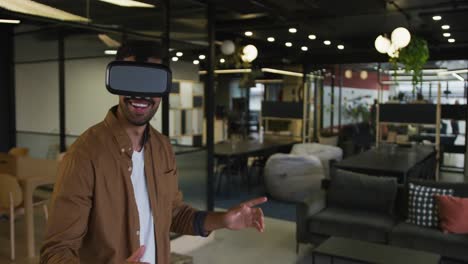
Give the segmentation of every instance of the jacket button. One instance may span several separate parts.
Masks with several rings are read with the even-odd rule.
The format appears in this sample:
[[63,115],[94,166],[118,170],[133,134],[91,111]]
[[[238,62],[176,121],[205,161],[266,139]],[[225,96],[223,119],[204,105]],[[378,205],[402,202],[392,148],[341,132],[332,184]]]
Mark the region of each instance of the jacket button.
[[122,147],[121,152],[124,153],[125,151],[124,147],[123,149]]
[[140,235],[140,231],[138,229],[136,232],[137,237],[138,236]]
[[132,169],[132,167],[129,167],[128,169],[129,173]]
[[130,151],[132,151],[132,148],[127,149]]

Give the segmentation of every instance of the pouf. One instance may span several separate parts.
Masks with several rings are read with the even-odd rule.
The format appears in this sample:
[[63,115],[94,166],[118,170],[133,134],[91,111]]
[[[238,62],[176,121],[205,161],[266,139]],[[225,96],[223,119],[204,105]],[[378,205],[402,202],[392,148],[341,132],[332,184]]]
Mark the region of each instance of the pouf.
[[265,166],[264,173],[265,184],[268,192],[273,198],[280,200],[298,202],[302,202],[306,196],[310,195],[312,192],[320,190],[321,185],[321,181],[324,177],[324,172],[322,164],[320,160],[313,156],[303,156],[299,155],[278,153],[271,156],[268,160]]
[[308,156],[314,156],[318,158],[322,163],[325,173],[326,177],[329,177],[329,162],[332,160],[341,161],[343,156],[343,152],[341,148],[334,146],[327,145],[315,143],[302,143],[296,144],[292,147],[291,154]]

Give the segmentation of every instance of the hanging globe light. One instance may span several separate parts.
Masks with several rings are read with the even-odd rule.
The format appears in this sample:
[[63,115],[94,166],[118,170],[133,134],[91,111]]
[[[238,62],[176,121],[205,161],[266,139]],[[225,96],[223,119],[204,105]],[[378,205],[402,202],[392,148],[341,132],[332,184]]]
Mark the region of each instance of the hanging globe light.
[[235,51],[235,45],[233,41],[229,40],[226,40],[222,42],[221,48],[221,52],[225,55],[230,55],[234,53]]
[[258,52],[257,48],[253,45],[248,45],[244,47],[242,51],[243,53],[241,57],[241,59],[245,62],[249,62],[249,63],[256,59]]
[[397,49],[400,49],[405,47],[409,44],[411,39],[411,35],[409,31],[405,28],[403,27],[399,27],[395,29],[394,29],[392,33],[391,34],[391,40]]
[[390,40],[386,37],[382,35],[379,35],[376,39],[374,44],[376,49],[379,53],[385,54],[387,53],[389,48],[391,44]]
[[387,52],[388,56],[390,56],[392,58],[397,58],[399,55],[399,51],[397,47],[396,47],[394,43],[391,43],[391,44]]

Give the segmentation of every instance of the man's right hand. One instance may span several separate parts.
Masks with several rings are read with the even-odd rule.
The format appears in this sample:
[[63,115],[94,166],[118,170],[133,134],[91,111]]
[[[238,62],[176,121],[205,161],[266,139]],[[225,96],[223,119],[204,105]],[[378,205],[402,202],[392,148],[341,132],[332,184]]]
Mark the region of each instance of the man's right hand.
[[145,245],[141,246],[126,260],[125,264],[150,264],[146,262],[140,262],[141,257],[144,255],[145,249]]

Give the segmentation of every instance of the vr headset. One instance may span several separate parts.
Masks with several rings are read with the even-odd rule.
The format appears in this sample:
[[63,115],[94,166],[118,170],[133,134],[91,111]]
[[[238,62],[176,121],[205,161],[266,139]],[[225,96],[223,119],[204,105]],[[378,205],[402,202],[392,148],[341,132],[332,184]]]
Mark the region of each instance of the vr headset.
[[172,81],[172,73],[168,66],[160,64],[142,62],[128,61],[113,61],[107,65],[105,83],[108,91],[113,94],[125,96],[146,97],[162,97],[170,92]]

